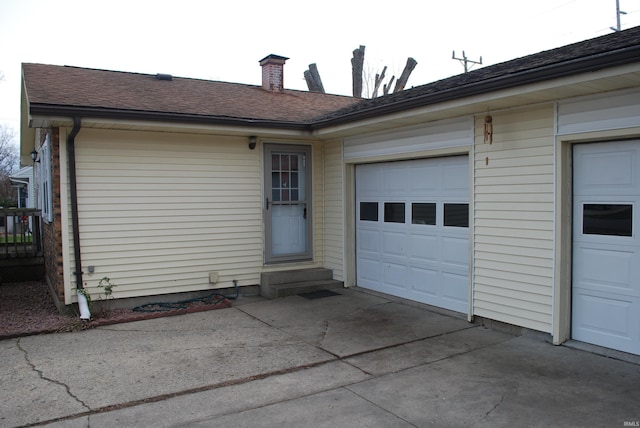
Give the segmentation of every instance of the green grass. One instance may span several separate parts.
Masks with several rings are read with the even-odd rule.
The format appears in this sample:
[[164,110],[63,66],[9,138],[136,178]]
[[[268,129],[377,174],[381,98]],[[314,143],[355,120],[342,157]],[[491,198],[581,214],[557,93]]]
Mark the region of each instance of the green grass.
[[21,235],[16,235],[14,240],[14,238],[13,234],[9,234],[8,236],[3,235],[0,235],[0,244],[11,244],[20,243],[18,244],[25,243],[32,243],[33,239],[32,235],[23,236]]

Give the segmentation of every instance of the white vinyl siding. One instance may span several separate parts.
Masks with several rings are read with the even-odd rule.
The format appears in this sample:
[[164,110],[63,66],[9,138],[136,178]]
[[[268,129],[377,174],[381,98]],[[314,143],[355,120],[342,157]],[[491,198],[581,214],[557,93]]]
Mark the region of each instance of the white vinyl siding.
[[469,116],[433,122],[427,124],[390,132],[347,138],[344,143],[344,158],[348,160],[355,160],[370,157],[393,156],[431,150],[459,147],[470,147],[473,143],[473,118]]
[[[235,278],[241,286],[258,284],[262,261],[261,171],[259,150],[248,150],[245,138],[200,136],[195,135],[82,129],[76,138],[79,215],[84,281],[93,293],[100,278],[108,275],[116,285],[114,295],[119,298],[231,287]],[[209,284],[208,278],[211,271],[219,272],[218,284]],[[73,267],[73,245],[69,236],[70,260]],[[88,274],[89,265],[95,266],[95,273]]]
[[343,194],[343,172],[342,145],[338,142],[334,142],[325,144],[324,153],[324,175],[325,179],[324,198],[324,227],[325,231],[324,248],[324,263],[325,267],[333,270],[333,277],[337,280],[344,281],[344,225]]
[[640,110],[637,105],[640,98],[640,90],[634,89],[578,98],[563,101],[558,104],[558,118],[557,123],[559,135],[575,133],[635,127],[640,127]]
[[474,286],[473,306],[475,315],[545,332],[551,332],[552,318],[553,255],[554,241],[554,186],[553,105],[548,105],[517,109],[491,114],[493,118],[493,144],[484,143],[484,115],[476,117],[474,181]]
[[318,144],[312,146],[312,160],[313,164],[312,177],[312,195],[313,211],[312,222],[313,232],[312,243],[313,247],[312,254],[312,262],[317,267],[322,267],[323,256],[324,252],[323,228],[324,220],[324,211],[325,207],[323,198],[324,186],[323,153],[322,145]]

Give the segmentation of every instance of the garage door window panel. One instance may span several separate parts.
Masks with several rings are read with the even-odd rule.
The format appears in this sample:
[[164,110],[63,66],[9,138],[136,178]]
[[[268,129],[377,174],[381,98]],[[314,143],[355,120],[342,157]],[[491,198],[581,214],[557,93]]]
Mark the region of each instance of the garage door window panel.
[[360,202],[360,221],[367,221],[378,222],[378,202]]
[[436,203],[412,203],[412,224],[425,225],[436,225]]
[[451,227],[462,227],[467,228],[469,223],[468,216],[468,203],[444,203],[444,226]]
[[384,219],[385,223],[405,223],[405,203],[401,202],[384,202]]
[[603,235],[629,237],[633,235],[633,204],[605,204],[585,203],[583,206],[583,234],[596,235]]

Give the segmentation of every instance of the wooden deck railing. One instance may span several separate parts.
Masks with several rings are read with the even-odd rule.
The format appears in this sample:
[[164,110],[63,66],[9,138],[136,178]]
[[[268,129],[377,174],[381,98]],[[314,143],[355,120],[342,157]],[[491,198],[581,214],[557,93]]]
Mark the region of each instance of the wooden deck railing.
[[41,223],[41,211],[37,209],[25,208],[0,208],[0,258],[12,258],[42,256]]

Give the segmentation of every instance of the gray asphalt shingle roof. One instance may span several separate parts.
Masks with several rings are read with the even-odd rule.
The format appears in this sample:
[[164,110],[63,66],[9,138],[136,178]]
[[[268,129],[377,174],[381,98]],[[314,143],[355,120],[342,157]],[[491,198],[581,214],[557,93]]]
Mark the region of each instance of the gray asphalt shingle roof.
[[171,80],[158,80],[155,75],[27,63],[22,65],[25,88],[32,113],[141,118],[190,122],[198,121],[237,124],[258,124],[278,127],[311,128],[382,115],[391,112],[540,81],[640,61],[640,26],[633,28],[497,64],[409,89],[402,92],[368,100],[302,91],[286,90],[282,93],[274,93],[263,90],[261,86],[175,77]]

